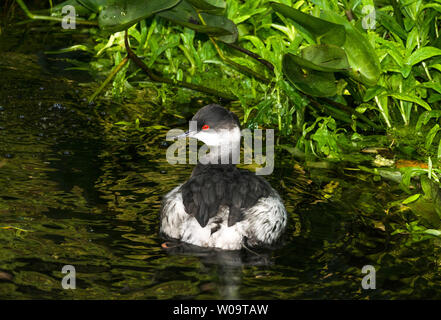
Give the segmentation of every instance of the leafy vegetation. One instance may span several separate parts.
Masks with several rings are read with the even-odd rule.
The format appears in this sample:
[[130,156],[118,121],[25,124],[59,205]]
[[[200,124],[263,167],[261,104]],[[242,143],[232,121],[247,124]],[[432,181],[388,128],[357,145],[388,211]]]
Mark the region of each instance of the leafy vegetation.
[[[197,92],[220,98],[243,109],[243,123],[250,127],[276,127],[281,140],[279,147],[308,162],[323,159],[330,162],[343,161],[360,170],[398,182],[405,191],[420,190],[399,204],[409,206],[428,227],[439,228],[441,214],[438,210],[441,149],[440,119],[441,115],[441,41],[439,36],[441,1],[407,0],[390,1],[348,0],[275,1],[207,0],[123,0],[69,0],[53,7],[44,15],[35,15],[26,8],[24,1],[16,0],[31,19],[63,20],[62,7],[67,4],[75,6],[77,14],[78,33],[86,27],[93,40],[65,49],[86,51],[93,56],[89,64],[77,62],[77,69],[87,70],[98,79],[106,78],[90,100],[108,96],[121,101],[141,89],[163,101],[171,98],[190,101]],[[373,160],[380,167],[387,163],[379,150],[388,149],[393,155],[393,168],[368,168],[365,162]],[[439,236],[439,232],[427,232],[433,236]],[[409,230],[421,231],[409,225]]]

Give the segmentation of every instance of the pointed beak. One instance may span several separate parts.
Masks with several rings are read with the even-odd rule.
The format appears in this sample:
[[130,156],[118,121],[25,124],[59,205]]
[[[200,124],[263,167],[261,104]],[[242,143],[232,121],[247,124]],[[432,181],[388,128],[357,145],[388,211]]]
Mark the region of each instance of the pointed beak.
[[189,137],[193,137],[195,133],[194,131],[188,131],[184,133],[173,137],[174,140],[177,140],[183,138]]

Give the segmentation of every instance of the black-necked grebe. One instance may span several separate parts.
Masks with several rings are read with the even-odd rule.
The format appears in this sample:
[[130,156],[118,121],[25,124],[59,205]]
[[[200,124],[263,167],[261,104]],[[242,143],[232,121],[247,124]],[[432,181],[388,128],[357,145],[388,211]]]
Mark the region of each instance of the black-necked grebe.
[[160,232],[167,237],[202,247],[211,247],[229,250],[238,250],[245,246],[272,245],[279,239],[286,226],[287,220],[287,213],[281,198],[266,180],[251,172],[239,169],[232,163],[222,164],[221,157],[227,156],[231,160],[233,151],[240,147],[241,135],[239,120],[235,114],[218,105],[212,104],[200,109],[194,116],[192,121],[197,121],[197,130],[186,132],[185,136],[192,137],[202,141],[208,146],[210,150],[205,159],[196,165],[189,180],[183,184],[178,186],[166,195],[162,204],[160,222]]

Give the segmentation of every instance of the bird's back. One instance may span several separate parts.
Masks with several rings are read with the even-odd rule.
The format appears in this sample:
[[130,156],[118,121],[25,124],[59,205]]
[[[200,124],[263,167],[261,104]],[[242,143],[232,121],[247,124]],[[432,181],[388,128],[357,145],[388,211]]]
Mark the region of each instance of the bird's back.
[[161,211],[161,226],[160,231],[164,236],[203,247],[213,247],[230,250],[236,250],[241,248],[245,242],[250,246],[265,245],[273,245],[280,237],[287,223],[287,215],[286,210],[278,194],[266,180],[246,170],[240,170],[232,165],[214,165],[197,165],[188,181],[174,189],[166,195],[163,201]]
[[244,219],[243,212],[255,205],[260,198],[269,196],[271,192],[272,188],[267,181],[251,172],[245,170],[241,170],[232,165],[208,164],[206,165],[198,164],[195,168],[189,180],[181,186],[181,190],[183,202],[186,212],[195,218],[202,227],[206,226],[210,218],[215,217],[223,206],[229,208],[228,221],[229,227]]

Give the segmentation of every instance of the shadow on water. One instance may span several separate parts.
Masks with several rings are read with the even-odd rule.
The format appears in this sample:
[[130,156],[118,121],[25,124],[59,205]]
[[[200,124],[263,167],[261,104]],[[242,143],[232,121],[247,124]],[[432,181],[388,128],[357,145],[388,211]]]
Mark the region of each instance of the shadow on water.
[[[177,121],[173,114],[191,115],[201,105],[165,107],[128,101],[124,110],[110,101],[92,107],[84,100],[95,86],[57,74],[41,62],[41,57],[29,53],[1,52],[0,57],[0,224],[0,298],[17,299],[29,298],[50,299],[154,299],[183,298],[206,299],[230,298],[257,299],[328,298],[332,299],[441,298],[439,245],[433,240],[409,244],[406,236],[392,236],[389,227],[397,218],[384,213],[388,204],[404,196],[398,187],[383,181],[375,181],[367,175],[350,175],[341,168],[333,170],[304,170],[287,154],[279,152],[275,173],[267,178],[281,194],[290,216],[289,227],[279,249],[254,253],[248,251],[230,252],[197,249],[182,245],[168,251],[161,249],[162,240],[158,235],[160,198],[175,186],[189,178],[191,165],[171,166],[165,161],[165,130],[135,131],[112,125],[121,120],[145,119],[143,126],[172,123],[185,128],[185,119]],[[63,265],[76,266],[77,290],[63,290],[61,285]],[[376,290],[362,290],[363,265],[374,265],[377,272]]]

